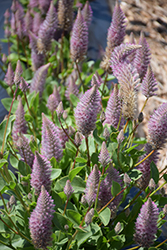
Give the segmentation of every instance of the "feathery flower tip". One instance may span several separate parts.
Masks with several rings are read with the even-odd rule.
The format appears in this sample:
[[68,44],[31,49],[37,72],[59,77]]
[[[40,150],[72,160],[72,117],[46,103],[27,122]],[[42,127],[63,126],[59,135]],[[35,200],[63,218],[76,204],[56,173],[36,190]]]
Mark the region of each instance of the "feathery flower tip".
[[99,162],[103,165],[101,166],[106,167],[110,161],[110,156],[108,151],[106,145],[105,141],[103,141],[101,149],[99,156]]
[[148,198],[148,199],[143,205],[137,218],[135,226],[135,231],[134,238],[135,242],[141,246],[142,247],[150,247],[153,243],[155,239],[155,235],[157,231],[158,210],[157,205],[150,199],[152,198]]
[[53,209],[54,205],[52,200],[51,197],[47,191],[46,191],[44,185],[43,187],[42,185],[40,194],[37,201],[37,204],[30,216],[29,223],[30,232],[33,244],[34,244],[35,248],[40,249],[46,250],[49,245],[50,247],[52,240],[51,236],[52,234],[52,222],[54,210]]
[[154,74],[152,70],[150,64],[147,69],[147,71],[145,75],[141,84],[141,88],[142,94],[148,98],[155,95],[155,92],[158,90],[157,85],[156,79],[154,78]]
[[66,184],[64,188],[64,193],[66,194],[67,198],[68,199],[69,199],[74,191],[74,189],[72,188],[70,180],[67,180]]

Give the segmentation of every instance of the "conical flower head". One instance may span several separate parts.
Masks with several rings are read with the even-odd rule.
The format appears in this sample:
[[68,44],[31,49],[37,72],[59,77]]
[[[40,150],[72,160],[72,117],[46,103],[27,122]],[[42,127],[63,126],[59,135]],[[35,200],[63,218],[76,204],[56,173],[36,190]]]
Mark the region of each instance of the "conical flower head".
[[30,92],[36,91],[34,92],[38,93],[39,91],[39,97],[42,97],[42,95],[44,88],[45,82],[47,75],[48,69],[50,65],[50,63],[47,64],[42,66],[36,71],[32,80],[30,88]]
[[47,191],[50,192],[51,188],[51,165],[49,161],[48,161],[46,157],[40,154],[36,151],[35,155],[35,159],[34,159],[32,171],[31,176],[31,185],[35,190],[35,194],[38,195],[39,195],[41,190],[41,186],[44,185]]
[[142,45],[142,47],[138,50],[136,52],[133,65],[134,65],[135,69],[136,68],[141,79],[145,76],[147,69],[148,65],[150,64],[151,54],[150,49],[147,42],[145,37],[144,36],[143,32],[142,31],[140,37],[139,41],[139,45]]
[[88,1],[87,0],[81,12],[86,23],[89,28],[89,26],[92,20],[92,9]]
[[[108,203],[112,198],[113,197],[111,193],[112,181],[113,181],[117,182],[122,188],[122,180],[120,176],[118,171],[110,164],[108,168],[105,173],[107,174],[106,178],[103,180],[101,182],[98,199],[99,201],[99,206],[102,207]],[[119,195],[109,204],[109,208],[113,210],[114,211],[118,205],[122,197],[123,196]]]
[[[114,88],[114,89],[111,93],[110,97],[108,101],[105,116],[106,114],[106,120],[105,118],[104,124],[109,124],[116,128],[117,128],[119,121],[121,113],[122,108],[120,99],[119,96],[119,92],[118,87],[115,83]],[[120,129],[121,129],[124,123],[124,119],[122,118],[121,117]]]
[[154,74],[152,70],[150,64],[147,69],[147,71],[145,75],[141,84],[141,88],[142,94],[146,96],[148,98],[155,95],[155,92],[158,90],[157,85],[156,79],[154,78]]
[[29,223],[30,232],[33,244],[34,244],[35,248],[40,249],[46,250],[48,246],[50,246],[52,242],[52,237],[51,239],[52,231],[52,222],[54,210],[53,209],[54,206],[53,201],[51,197],[47,191],[46,191],[44,186],[41,187],[41,192],[38,198],[36,207],[33,211],[30,216]]
[[83,60],[86,55],[88,46],[88,28],[86,22],[85,22],[80,10],[79,8],[78,13],[76,19],[73,26],[71,37],[70,45],[70,49],[71,59],[74,61],[72,62],[77,62],[77,63]]
[[33,154],[31,149],[29,143],[28,139],[22,134],[21,134],[18,139],[17,143],[17,147],[19,151],[20,157],[21,155],[21,160],[28,164],[31,168],[32,167],[34,159],[34,154]]
[[113,50],[116,46],[118,46],[123,42],[125,34],[125,16],[119,5],[118,1],[116,1],[116,4],[113,12],[112,21],[110,26],[108,30],[107,41],[107,45],[105,55],[101,64],[101,66],[105,71],[110,72],[110,62],[111,54]]
[[5,80],[4,78],[5,82],[9,85],[8,86],[12,87],[12,86],[14,83],[14,73],[10,62],[8,65],[8,67],[7,72],[5,76]]
[[103,141],[101,149],[99,156],[99,162],[103,165],[101,166],[106,167],[110,161],[110,156],[106,146],[106,143]]
[[29,30],[32,30],[33,20],[30,10],[27,10],[27,11],[24,18],[25,27],[23,28],[25,28],[24,33],[27,37],[28,35]]
[[21,92],[26,93],[27,89],[28,91],[29,85],[28,84],[22,76],[21,78],[21,82],[20,80],[19,88],[23,91]]
[[74,190],[71,185],[71,183],[68,179],[64,188],[64,192],[67,197],[67,199],[69,199],[74,191]]
[[99,88],[103,82],[102,78],[100,76],[97,71],[96,71],[92,78],[91,82],[91,86],[97,85],[98,87]]
[[76,108],[75,111],[75,118],[78,129],[84,136],[88,136],[95,128],[95,123],[97,119],[97,115],[100,111],[101,107],[100,100],[100,95],[96,85],[94,85],[91,89],[87,90],[81,98],[79,103],[78,103]]
[[73,8],[73,4],[74,0],[59,0],[58,5],[58,24],[61,29],[65,31],[70,31],[72,27],[73,21],[73,15],[74,17]]
[[94,208],[91,208],[89,212],[86,214],[85,218],[85,222],[87,226],[92,222],[92,220],[94,213]]
[[[143,162],[136,168],[142,172],[142,176],[137,180],[137,184],[138,186],[141,190],[145,190],[146,188],[149,184],[149,183],[151,176],[151,172],[150,165],[152,161],[156,164],[158,160],[158,154],[157,150]],[[146,144],[144,150],[145,151],[147,152],[139,159],[141,160],[145,158],[152,150],[152,146],[148,144]]]
[[167,103],[164,103],[160,105],[157,110],[155,110],[148,123],[148,143],[152,145],[153,149],[158,149],[162,148],[167,138]]
[[135,231],[134,238],[135,242],[141,246],[141,247],[145,247],[149,248],[153,243],[155,239],[155,234],[156,234],[158,229],[157,226],[158,214],[158,210],[157,205],[150,199],[152,198],[148,198],[148,199],[143,205],[137,218],[135,225]]
[[[57,24],[57,14],[53,4],[53,1],[51,1],[49,9],[47,13],[46,18],[42,24],[40,26],[38,34],[39,41],[44,45],[40,47],[37,41],[38,52],[40,53],[44,53],[45,51],[49,51],[51,46],[51,41],[53,38],[55,30],[56,32]],[[41,49],[43,46],[43,50]]]
[[20,82],[21,78],[21,73],[22,75],[23,71],[20,60],[18,60],[17,63],[15,71],[14,82],[16,85]]
[[89,206],[94,202],[96,198],[97,190],[100,178],[100,170],[99,172],[98,167],[96,164],[88,177],[86,184],[85,195],[86,200]]
[[47,106],[51,112],[55,111],[59,104],[61,100],[59,92],[56,86],[55,84],[53,92],[49,97],[47,103],[46,107]]
[[55,157],[58,162],[62,157],[62,147],[61,142],[59,136],[59,128],[54,125],[43,113],[42,115],[42,139],[41,143],[42,147],[41,151],[43,155],[47,157],[47,159],[52,159],[50,158]]
[[39,28],[43,21],[42,16],[41,18],[41,13],[39,12],[35,12],[34,15],[33,23],[32,30],[35,35],[38,35]]
[[27,130],[27,125],[25,120],[24,115],[25,114],[24,109],[23,107],[21,98],[20,97],[18,107],[15,114],[16,116],[16,118],[13,124],[12,132],[12,136],[14,143],[15,141],[16,145],[19,137],[19,134],[26,134]]
[[74,94],[74,95],[78,96],[79,91],[78,88],[78,87],[75,83],[73,76],[71,75],[70,79],[69,77],[69,82],[66,90],[65,95],[68,101],[70,101],[70,94]]

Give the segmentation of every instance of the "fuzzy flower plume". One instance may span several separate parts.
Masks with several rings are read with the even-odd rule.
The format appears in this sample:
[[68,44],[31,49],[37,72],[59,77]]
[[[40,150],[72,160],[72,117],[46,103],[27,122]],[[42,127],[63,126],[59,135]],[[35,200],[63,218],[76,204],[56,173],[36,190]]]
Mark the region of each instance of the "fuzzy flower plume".
[[24,18],[25,25],[25,29],[24,32],[27,37],[28,35],[29,30],[32,30],[33,20],[30,10],[27,10],[27,11]]
[[29,85],[28,84],[22,76],[21,78],[21,82],[20,80],[19,88],[23,91],[21,92],[26,93],[27,89],[28,91]]
[[[150,165],[152,161],[156,164],[158,160],[158,153],[156,150],[152,155],[148,157],[145,161],[140,164],[140,165],[136,168],[142,172],[142,176],[137,180],[137,184],[138,186],[141,190],[145,190],[146,188],[149,184],[149,183],[151,176],[151,172]],[[146,143],[144,151],[146,151],[146,153],[139,159],[141,160],[145,158],[152,150],[152,149],[151,145],[147,144]]]
[[143,46],[139,45],[138,45],[126,43],[127,44],[121,44],[121,45],[116,47],[112,53],[110,62],[113,73],[115,77],[119,77],[120,75],[120,70],[122,66],[122,65],[126,65],[130,63],[131,61],[131,59],[129,57],[139,49]]
[[96,71],[92,78],[91,82],[91,86],[95,85],[96,83],[98,87],[99,88],[103,82],[102,78],[100,76],[97,71]]
[[[121,103],[119,97],[119,92],[118,87],[115,83],[114,88],[114,90],[112,92],[108,101],[105,116],[106,114],[106,121],[105,119],[104,124],[109,124],[116,128],[117,128],[119,121],[121,113],[121,109],[122,109]],[[122,117],[121,120],[120,127],[121,129],[124,123],[124,119]]]
[[112,21],[110,26],[108,30],[107,41],[107,45],[105,55],[101,64],[101,67],[106,71],[110,73],[111,69],[110,66],[110,62],[111,54],[114,48],[118,46],[123,42],[125,34],[125,28],[126,30],[125,23],[125,16],[117,0],[116,3],[113,13],[112,20]]
[[19,151],[20,157],[21,155],[21,160],[28,164],[31,168],[32,167],[34,159],[34,154],[33,154],[31,149],[29,143],[28,139],[22,134],[21,134],[18,139],[17,146],[17,147]]
[[35,12],[34,15],[32,28],[32,32],[36,35],[38,35],[39,28],[43,21],[42,17],[41,16],[40,12]]
[[88,46],[88,28],[86,22],[85,22],[80,10],[79,8],[78,13],[76,19],[74,23],[71,36],[70,49],[71,58],[73,61],[78,63],[82,61],[86,55]]
[[135,242],[141,246],[141,247],[145,247],[149,248],[153,243],[155,239],[155,234],[156,234],[158,229],[157,226],[158,214],[158,210],[157,205],[150,199],[152,198],[148,198],[148,200],[143,204],[139,214],[136,221],[135,227],[135,231],[134,238]]
[[57,108],[61,100],[59,92],[57,87],[56,86],[55,84],[53,92],[48,98],[46,107],[47,106],[51,112],[54,112]]
[[35,155],[35,159],[34,159],[32,171],[31,176],[31,185],[35,190],[35,194],[38,195],[39,195],[41,190],[41,186],[44,185],[47,191],[50,192],[51,188],[51,165],[50,163],[45,156],[41,155],[36,151]]
[[123,65],[118,69],[117,70],[118,75],[117,77],[121,87],[120,88],[120,95],[122,102],[122,112],[125,118],[128,119],[132,120],[134,119],[136,115],[137,105],[137,94],[140,81],[140,79],[136,69],[130,64],[126,64],[128,65]]
[[103,141],[101,149],[99,156],[99,162],[103,165],[101,166],[106,167],[110,161],[110,156],[108,151],[106,145],[105,141]]
[[8,65],[8,67],[7,72],[5,76],[5,79],[4,79],[8,86],[12,87],[12,86],[14,83],[14,73],[10,62]]
[[43,155],[47,157],[47,159],[51,159],[53,156],[58,162],[62,157],[62,147],[61,142],[59,136],[59,128],[55,126],[53,122],[51,122],[43,113],[42,115],[42,139],[41,143],[42,147],[41,151]]
[[88,136],[95,128],[95,123],[97,119],[97,115],[100,111],[101,107],[100,100],[100,96],[97,85],[94,85],[91,89],[87,90],[81,98],[79,103],[78,103],[76,108],[75,111],[75,118],[78,129],[84,136]]
[[85,5],[84,6],[84,7],[81,12],[86,23],[89,28],[89,26],[92,20],[92,10],[90,5],[88,1],[87,1]]
[[[38,37],[33,33],[30,30],[29,32],[29,37],[30,43],[31,53],[32,65],[32,69],[33,71],[37,71],[38,68],[42,66],[43,66],[44,62],[45,56],[44,54],[40,54],[38,53],[37,44]],[[39,30],[39,27],[38,28]]]
[[148,98],[155,95],[155,92],[158,90],[157,85],[156,79],[154,78],[154,74],[152,70],[150,64],[147,69],[147,71],[145,75],[141,84],[141,88],[142,94]]
[[[107,174],[106,178],[103,180],[101,182],[99,193],[99,194],[98,198],[100,207],[102,207],[108,203],[112,198],[113,197],[111,193],[112,181],[114,181],[120,184],[121,188],[123,184],[121,177],[119,176],[119,172],[110,164],[108,168],[105,173]],[[109,208],[113,210],[114,211],[118,205],[122,197],[119,195],[109,204]]]
[[45,250],[52,244],[52,237],[51,239],[52,231],[52,222],[54,210],[53,211],[54,206],[53,201],[51,197],[47,191],[46,191],[44,185],[43,187],[42,185],[40,194],[37,201],[37,204],[30,216],[29,223],[30,232],[33,244],[34,244],[35,248]]
[[67,180],[66,184],[64,188],[64,192],[67,197],[67,199],[69,199],[74,191],[74,190],[71,185],[70,180]]
[[35,72],[35,73],[31,83],[30,90],[31,94],[34,90],[37,94],[39,91],[39,96],[41,99],[44,88],[45,82],[47,75],[48,69],[50,65],[50,63],[47,64],[42,66]]
[[57,16],[56,11],[53,4],[53,1],[51,1],[49,9],[47,13],[46,18],[42,24],[40,25],[38,35],[38,39],[37,43],[38,53],[43,53],[50,50],[51,46],[51,40],[53,39],[55,31],[56,31],[57,25]]
[[167,136],[167,103],[164,103],[160,105],[157,110],[155,110],[148,123],[148,142],[153,148],[154,149],[159,149],[163,147],[165,142],[166,142]]
[[92,219],[94,215],[94,208],[91,208],[89,212],[86,214],[85,218],[85,222],[87,226],[92,222]]
[[78,87],[75,83],[75,81],[72,75],[71,75],[69,79],[68,80],[68,85],[66,90],[65,95],[68,101],[70,101],[70,94],[74,94],[74,95],[78,96],[79,91],[78,88]]
[[99,172],[98,167],[96,164],[88,177],[86,184],[85,194],[85,198],[89,206],[94,202],[96,198],[97,190],[100,178],[100,170]]
[[145,75],[147,71],[147,68],[150,63],[151,55],[150,49],[147,42],[145,37],[144,36],[143,32],[141,32],[139,41],[139,45],[143,45],[142,46],[138,51],[137,49],[134,60],[134,67],[137,68],[138,74],[142,80]]
[[58,24],[61,29],[65,31],[70,31],[72,27],[73,21],[73,14],[74,16],[73,9],[73,4],[74,0],[59,0],[58,5]]
[[24,116],[25,113],[24,110],[22,103],[22,99],[20,97],[19,99],[19,103],[15,114],[16,116],[16,118],[13,124],[12,133],[12,137],[15,144],[17,145],[18,137],[19,139],[19,134],[26,134],[27,130],[27,126]]

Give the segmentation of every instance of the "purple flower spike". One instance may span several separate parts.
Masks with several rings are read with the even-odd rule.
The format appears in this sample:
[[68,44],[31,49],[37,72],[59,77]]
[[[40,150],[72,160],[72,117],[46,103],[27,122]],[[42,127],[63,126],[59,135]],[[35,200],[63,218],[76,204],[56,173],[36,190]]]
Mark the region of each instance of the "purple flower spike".
[[27,130],[27,126],[24,116],[25,113],[24,110],[22,103],[22,99],[20,97],[18,107],[15,114],[16,116],[16,118],[13,124],[12,132],[12,136],[14,143],[18,144],[17,143],[19,136],[18,134],[26,134]]
[[50,192],[51,188],[51,165],[50,163],[45,156],[41,155],[36,151],[35,155],[35,159],[34,159],[32,171],[31,178],[31,185],[35,190],[35,194],[38,195],[40,194],[41,186],[44,185],[47,191]]
[[[158,160],[158,153],[156,150],[152,155],[148,157],[145,161],[140,164],[140,165],[136,168],[142,172],[142,176],[137,180],[137,184],[138,186],[141,190],[145,190],[146,188],[149,184],[149,183],[151,176],[151,172],[150,165],[152,161],[156,164]],[[152,149],[151,145],[147,144],[146,143],[144,151],[146,151],[146,153],[139,159],[141,160],[145,158],[152,150]]]
[[61,100],[59,92],[56,86],[55,84],[53,92],[49,97],[47,102],[47,106],[51,112],[55,111],[57,108]]
[[86,23],[89,28],[89,26],[92,20],[92,12],[93,14],[92,9],[88,1],[87,1],[85,5],[84,6],[84,7],[81,12]]
[[[109,124],[116,128],[117,128],[119,121],[121,113],[122,108],[119,96],[119,92],[118,87],[115,83],[114,88],[114,90],[112,92],[108,101],[105,116],[106,114],[106,121],[105,119],[104,124]],[[124,123],[124,120],[122,116],[120,126],[119,128],[121,129]]]
[[42,14],[46,14],[49,8],[51,1],[52,0],[38,0],[39,6],[40,11],[41,9]]
[[125,28],[126,30],[125,23],[125,16],[119,5],[118,1],[116,1],[116,4],[113,12],[112,21],[110,26],[108,30],[107,41],[107,45],[105,55],[103,60],[101,64],[101,67],[106,71],[110,72],[110,62],[111,54],[113,50],[116,46],[118,46],[123,42],[125,34]]
[[39,96],[41,99],[44,88],[45,82],[47,75],[48,69],[50,65],[50,63],[47,64],[42,66],[36,71],[32,80],[30,88],[30,92],[36,91],[34,92],[38,93],[39,91]]
[[32,167],[34,159],[34,155],[31,150],[28,140],[23,134],[21,134],[18,139],[17,146],[17,147],[19,151],[20,156],[22,157],[21,160],[28,164],[32,169]]
[[83,96],[81,97],[80,101],[77,105],[76,109],[75,110],[75,118],[78,129],[84,136],[88,136],[95,128],[95,123],[97,119],[97,115],[100,111],[101,107],[100,100],[101,100],[97,85],[94,85],[91,89],[87,90]]
[[74,23],[71,36],[70,49],[71,58],[73,61],[78,63],[83,60],[86,55],[88,46],[88,28],[86,22],[85,22],[80,10],[79,8],[78,13],[76,19]]
[[33,22],[32,30],[35,35],[38,35],[39,28],[43,21],[41,16],[40,12],[35,12]]
[[88,177],[86,184],[85,195],[86,200],[89,206],[94,202],[96,198],[97,190],[100,178],[100,170],[99,172],[98,167],[96,164]]
[[91,85],[92,86],[96,84],[97,84],[98,88],[100,87],[103,82],[102,78],[100,76],[97,71],[96,72],[93,76],[92,78]]
[[53,201],[51,197],[47,191],[46,191],[44,186],[41,187],[41,192],[38,198],[36,207],[33,211],[30,216],[29,223],[30,232],[33,244],[34,244],[35,248],[40,249],[46,250],[48,246],[52,246],[52,237],[51,239],[52,231],[52,222],[54,210],[53,209],[54,206]]
[[43,113],[42,115],[42,140],[41,145],[42,143],[42,148],[41,150],[42,154],[46,156],[47,158],[48,159],[52,159],[50,158],[55,157],[58,162],[62,157],[62,147],[61,142],[59,136],[59,128],[54,125]]
[[140,49],[136,51],[134,62],[134,67],[138,69],[137,70],[141,79],[145,76],[147,69],[147,68],[150,63],[151,55],[150,49],[147,42],[145,37],[144,36],[143,32],[141,32],[140,36],[139,45],[143,45],[142,46]]
[[106,167],[110,161],[110,156],[106,146],[106,143],[103,141],[101,149],[99,156],[99,162],[103,165],[101,166]]
[[18,60],[17,63],[15,71],[14,82],[16,85],[20,82],[21,78],[21,73],[22,75],[23,71],[20,60]]
[[5,76],[5,80],[4,78],[5,82],[9,85],[8,86],[12,87],[12,86],[14,83],[14,73],[10,62],[8,65],[8,67],[7,72]]
[[92,222],[92,218],[94,214],[94,208],[90,209],[90,211],[86,214],[85,218],[85,222],[87,226]]
[[152,145],[153,149],[158,149],[162,148],[167,138],[167,103],[163,103],[163,104],[159,106],[157,110],[155,110],[148,123],[148,143]]
[[[114,181],[120,184],[121,188],[123,184],[121,177],[119,176],[119,172],[110,164],[108,168],[105,173],[107,174],[106,178],[103,180],[102,181],[100,187],[99,194],[98,198],[100,207],[102,207],[108,203],[112,198],[111,189],[112,185],[112,181]],[[113,210],[114,211],[118,205],[122,197],[123,196],[119,195],[109,204],[109,208]]]
[[73,76],[71,74],[71,78],[70,76],[69,80],[66,92],[65,91],[65,95],[68,101],[70,101],[70,94],[74,94],[74,95],[78,96],[79,91],[78,88],[78,87],[75,83]]
[[21,78],[20,85],[19,86],[23,93],[26,93],[27,89],[28,91],[29,85],[28,84],[22,76]]
[[147,69],[147,71],[144,78],[143,79],[142,83],[141,84],[141,88],[142,94],[146,96],[148,98],[155,95],[155,92],[158,90],[157,85],[156,79],[154,78],[154,74],[152,70],[150,64]]
[[27,10],[26,14],[24,18],[25,27],[25,31],[24,32],[26,36],[28,36],[28,32],[31,30],[32,30],[33,19],[31,14],[30,10]]
[[74,191],[74,189],[72,188],[70,180],[67,180],[66,184],[64,188],[64,192],[67,197],[67,199],[69,199]]
[[136,221],[135,228],[136,228],[135,231],[134,238],[135,242],[141,246],[141,247],[145,247],[149,248],[154,242],[155,238],[155,234],[156,234],[158,229],[157,226],[158,214],[158,210],[157,205],[150,199],[152,198],[148,198],[148,200],[143,204],[139,214]]
[[29,6],[29,8],[33,8],[38,6],[38,0],[29,0],[28,8]]
[[51,44],[51,40],[53,39],[55,31],[56,31],[57,25],[57,16],[56,11],[53,4],[53,1],[51,1],[49,9],[47,13],[46,18],[42,24],[40,26],[38,34],[38,42],[37,40],[38,53],[43,53],[50,50]]

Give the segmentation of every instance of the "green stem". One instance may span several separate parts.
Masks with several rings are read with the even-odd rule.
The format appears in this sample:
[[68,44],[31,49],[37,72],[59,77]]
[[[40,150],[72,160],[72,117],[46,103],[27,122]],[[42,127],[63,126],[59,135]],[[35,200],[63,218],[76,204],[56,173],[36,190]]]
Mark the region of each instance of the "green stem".
[[148,196],[151,197],[153,195],[167,183],[166,181],[161,185]]
[[9,112],[7,119],[7,120],[4,133],[2,146],[1,153],[1,158],[2,158],[4,150],[5,143],[5,139],[7,131],[7,129],[8,125],[11,112],[13,105],[16,95],[18,89],[18,85],[17,84],[16,88],[12,101]]
[[0,196],[2,200],[4,207],[6,212],[8,213],[7,207],[3,197],[0,191]]
[[77,149],[74,161],[73,165],[71,170],[74,169],[76,161],[76,158],[78,154],[79,150],[79,148],[77,148]]
[[104,80],[102,92],[102,97],[104,94],[105,87],[107,80],[108,76],[108,72],[107,72]]
[[28,57],[26,51],[25,45],[22,39],[21,41],[22,45],[26,59],[27,63],[27,68],[29,68]]
[[85,137],[85,139],[87,150],[87,155],[88,159],[87,164],[89,168],[90,166],[90,159],[89,148],[88,141],[88,137]]
[[[136,167],[146,160],[148,157],[149,159],[149,155],[150,156],[154,153],[155,149],[153,150],[143,159],[139,162],[135,164],[133,168]],[[130,171],[132,169],[131,167]]]
[[165,239],[165,240],[155,247],[156,248],[160,247],[162,245],[166,242],[167,242],[167,239]]
[[0,240],[0,243],[12,249],[16,250],[16,248],[14,248],[11,244],[9,245],[6,243]]
[[141,110],[142,113],[144,109],[148,100],[148,97],[147,97]]
[[[94,209],[96,210],[98,202],[98,197],[100,189],[101,180],[99,180],[99,182],[97,192],[95,203]],[[104,175],[105,166],[104,168],[103,166],[101,177]]]
[[84,88],[82,80],[81,75],[78,64],[79,63],[75,62],[78,73],[81,84],[83,87]]
[[137,246],[132,248],[126,249],[129,250],[133,250],[139,248],[141,246]]
[[124,131],[123,129],[124,133],[125,133],[127,126],[130,120],[128,118],[124,127]]
[[63,216],[65,214],[68,203],[69,199],[67,199],[64,209]]
[[64,68],[64,64],[63,51],[63,43],[64,35],[64,31],[62,32],[61,41],[61,48],[60,53],[61,67],[61,72],[63,72]]

